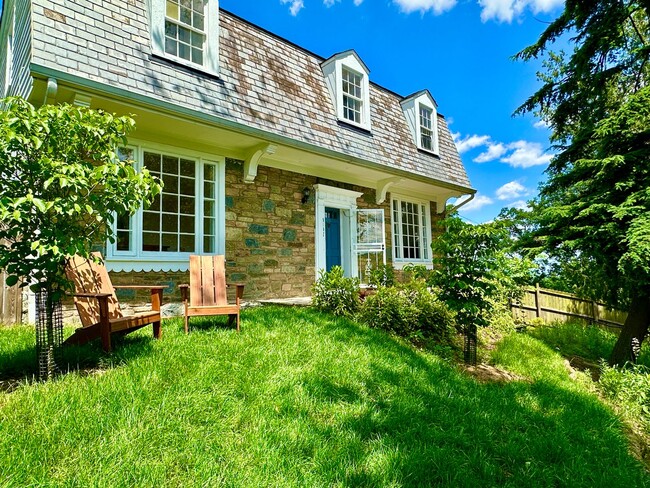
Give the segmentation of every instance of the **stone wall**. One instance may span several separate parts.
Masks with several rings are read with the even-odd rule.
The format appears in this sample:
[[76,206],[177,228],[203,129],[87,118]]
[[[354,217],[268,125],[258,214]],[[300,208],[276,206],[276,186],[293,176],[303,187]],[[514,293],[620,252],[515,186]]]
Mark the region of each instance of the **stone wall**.
[[[311,188],[317,183],[363,193],[356,203],[360,209],[384,208],[385,217],[386,259],[389,265],[392,260],[392,240],[390,194],[379,207],[375,202],[375,190],[267,167],[260,166],[254,183],[244,184],[242,162],[227,159],[225,180],[226,268],[228,283],[245,283],[244,301],[268,298],[284,298],[310,295],[310,289],[315,279],[315,209],[313,194],[309,201],[302,203],[304,188]],[[166,315],[181,314],[179,284],[189,283],[189,272],[155,272],[111,272],[113,285],[167,285],[163,297],[163,309]],[[117,295],[126,313],[147,308],[150,293],[146,290],[118,290]],[[436,204],[431,202],[432,228],[434,237],[440,231],[434,223],[443,217],[436,213]],[[71,302],[66,302],[67,312],[74,312]],[[234,287],[228,294],[233,301]]]
[[243,170],[240,163],[228,159],[226,169],[226,239],[227,277],[230,282],[241,282],[246,284],[244,297],[248,299],[308,296],[315,277],[315,205],[311,202],[302,203],[303,189],[312,186],[316,181],[315,177],[260,166],[254,183],[249,184],[242,181]]

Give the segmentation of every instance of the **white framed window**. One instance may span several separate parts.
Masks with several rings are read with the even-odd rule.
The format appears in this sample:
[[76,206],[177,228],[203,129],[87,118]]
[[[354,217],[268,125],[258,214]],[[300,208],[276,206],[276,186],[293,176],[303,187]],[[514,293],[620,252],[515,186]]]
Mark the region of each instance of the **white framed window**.
[[156,54],[173,60],[182,64],[203,70],[218,75],[219,67],[219,9],[218,0],[151,0],[151,27],[152,51]]
[[116,241],[108,246],[107,265],[111,270],[120,271],[145,270],[186,270],[189,254],[217,254],[225,252],[225,207],[224,200],[225,158],[208,156],[168,147],[143,145],[118,149],[121,158],[134,160],[136,169],[146,168],[163,183],[163,188],[150,207],[140,210],[132,216],[116,216],[114,226]]
[[327,86],[333,102],[338,120],[369,131],[371,131],[369,70],[353,50],[349,50],[335,55],[325,61],[321,65]]
[[434,146],[433,135],[433,110],[421,104],[419,106],[419,119],[420,141],[420,147],[425,150],[432,151]]
[[393,239],[393,260],[396,267],[409,263],[431,265],[431,231],[430,206],[429,202],[394,195],[391,200]]
[[438,120],[437,107],[436,103],[427,90],[423,90],[404,99],[401,103],[406,120],[412,134],[414,142],[418,149],[437,155],[439,154],[438,128]]
[[362,124],[363,93],[363,88],[362,84],[363,76],[343,66],[342,71],[342,88],[343,118],[356,124]]

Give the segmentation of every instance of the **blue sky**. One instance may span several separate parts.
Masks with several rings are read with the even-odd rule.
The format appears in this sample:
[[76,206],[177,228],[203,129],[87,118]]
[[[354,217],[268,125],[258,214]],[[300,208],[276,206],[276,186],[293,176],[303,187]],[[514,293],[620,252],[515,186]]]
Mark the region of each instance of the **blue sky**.
[[541,64],[527,64],[511,60],[512,55],[535,41],[546,26],[560,14],[563,0],[259,0],[255,1],[221,0],[222,7],[323,57],[354,48],[369,68],[372,81],[405,96],[427,87],[439,104],[439,111],[446,116],[455,137],[473,187],[477,189],[476,199],[461,210],[461,215],[472,222],[483,222],[493,219],[503,207],[524,205],[526,200],[534,197],[551,155],[548,130],[531,116],[512,117],[514,110],[532,94],[539,85],[535,75]]
[[513,117],[513,112],[539,86],[535,75],[540,63],[525,64],[511,60],[511,56],[536,40],[546,26],[560,14],[564,0],[258,0],[254,1],[220,0],[222,7],[323,57],[354,48],[370,70],[370,80],[402,95],[408,95],[425,88],[430,90],[450,125],[472,184],[477,190],[476,198],[461,210],[461,215],[471,222],[483,222],[493,219],[503,207],[524,205],[526,200],[534,197],[550,157],[548,130],[531,116]]

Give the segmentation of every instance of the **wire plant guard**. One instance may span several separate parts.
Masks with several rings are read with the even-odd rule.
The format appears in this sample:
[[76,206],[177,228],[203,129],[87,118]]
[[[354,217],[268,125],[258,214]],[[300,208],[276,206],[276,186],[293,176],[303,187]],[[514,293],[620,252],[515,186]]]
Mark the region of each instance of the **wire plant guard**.
[[465,327],[464,342],[464,360],[466,364],[473,365],[477,365],[477,326],[474,324],[470,324]]
[[59,364],[63,340],[63,318],[61,300],[52,300],[52,294],[46,289],[41,289],[35,293],[36,309],[36,347],[38,366],[38,377],[41,381],[53,378],[59,371],[58,362]]

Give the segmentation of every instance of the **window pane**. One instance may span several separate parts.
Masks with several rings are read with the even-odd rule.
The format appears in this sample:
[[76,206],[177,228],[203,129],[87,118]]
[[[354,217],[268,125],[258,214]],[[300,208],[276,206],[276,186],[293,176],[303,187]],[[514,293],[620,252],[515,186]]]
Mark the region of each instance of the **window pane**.
[[214,235],[215,233],[215,219],[213,218],[205,218],[204,221],[204,234],[207,235]]
[[160,230],[160,217],[159,213],[155,212],[149,212],[145,211],[143,214],[143,229],[146,231],[156,231]]
[[162,251],[167,252],[178,252],[178,234],[162,234]]
[[216,172],[215,165],[210,164],[206,164],[204,167],[204,179],[207,181],[215,181],[216,177]]
[[154,200],[149,208],[150,211],[159,211],[160,209],[160,205],[161,197],[159,193],[154,199]]
[[194,63],[199,64],[203,64],[203,53],[200,49],[193,48],[192,51],[192,57],[191,61]]
[[174,213],[178,213],[179,210],[178,205],[178,195],[163,193],[162,200],[162,210],[166,212]]
[[178,5],[176,2],[168,0],[166,3],[166,16],[172,19],[177,20],[178,20]]
[[193,26],[197,29],[201,30],[202,32],[204,29],[204,17],[201,13],[194,12],[193,15]]
[[191,10],[183,7],[181,7],[180,12],[180,22],[187,25],[191,25]]
[[178,232],[179,229],[178,222],[179,217],[175,214],[172,215],[168,214],[162,214],[162,230],[168,232]]
[[174,194],[178,193],[178,177],[175,175],[169,175],[165,174],[162,179],[163,183],[163,191],[166,193],[174,193]]
[[163,173],[171,174],[176,176],[178,173],[178,158],[173,157],[169,156],[162,156],[162,169]]
[[195,252],[195,235],[180,235],[180,247],[179,252]]
[[181,233],[194,233],[194,230],[195,220],[193,216],[181,216],[180,219],[180,229]]
[[215,210],[215,202],[213,201],[205,201],[204,204],[204,215],[207,217],[213,217],[216,215]]
[[180,197],[180,213],[187,215],[195,215],[195,199],[190,197]]
[[207,198],[214,198],[215,196],[215,184],[211,182],[206,181],[204,184],[204,197]]
[[212,236],[205,236],[204,239],[204,250],[203,248],[204,253],[209,254],[214,253],[215,251],[214,241],[214,237]]
[[193,196],[195,191],[195,187],[194,180],[189,178],[185,178],[181,177],[180,180],[180,194],[185,195]]
[[188,45],[184,44],[179,44],[179,48],[178,55],[179,57],[187,60],[190,61],[190,48]]
[[145,152],[144,155],[144,166],[150,170],[150,171],[160,173],[160,168],[161,155],[157,154]]
[[159,238],[160,237],[158,233],[153,233],[143,232],[143,243],[142,250],[147,252],[152,251],[160,251]]
[[180,159],[180,174],[185,177],[194,178],[195,176],[195,167],[196,165],[194,160]]
[[131,248],[131,232],[127,231],[117,231],[117,242],[116,247],[117,251],[129,251]]

